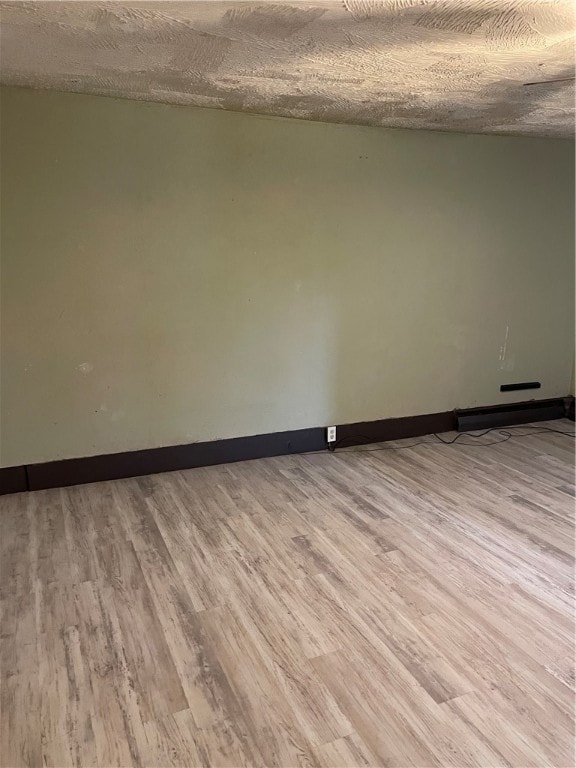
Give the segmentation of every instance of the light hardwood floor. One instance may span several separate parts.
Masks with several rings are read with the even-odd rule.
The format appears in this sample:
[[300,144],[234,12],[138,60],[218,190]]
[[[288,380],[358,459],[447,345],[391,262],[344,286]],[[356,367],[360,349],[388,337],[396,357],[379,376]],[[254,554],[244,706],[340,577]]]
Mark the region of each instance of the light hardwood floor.
[[[19,766],[458,766],[574,766],[573,729],[574,440],[550,433],[515,439],[493,447],[422,446],[406,450],[285,457],[0,498],[1,552],[1,755],[4,768]],[[548,426],[574,432],[573,422],[557,421]]]

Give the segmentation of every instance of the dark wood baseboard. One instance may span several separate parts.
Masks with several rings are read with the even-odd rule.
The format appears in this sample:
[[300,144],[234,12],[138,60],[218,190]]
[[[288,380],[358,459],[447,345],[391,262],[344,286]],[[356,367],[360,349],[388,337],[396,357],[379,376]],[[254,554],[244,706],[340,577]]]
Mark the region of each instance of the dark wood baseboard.
[[320,450],[326,447],[325,430],[319,427],[307,429],[165,447],[51,462],[28,466],[29,490],[33,490],[110,480],[247,460]]
[[[324,426],[305,429],[189,444],[62,460],[0,469],[0,495],[111,480],[233,462],[328,449]],[[348,424],[337,426],[337,447],[341,447],[420,436],[457,429],[458,417],[456,410],[445,412]],[[532,401],[541,404],[540,413],[548,414],[542,418],[551,418],[550,401]],[[539,418],[537,409],[532,409],[533,421]],[[521,406],[526,404],[512,404],[505,407],[514,412],[514,405]],[[556,399],[554,404],[565,401]],[[508,424],[517,423],[509,420]]]
[[15,467],[0,468],[0,495],[16,493],[28,490],[26,470],[26,466],[13,466]]
[[351,446],[421,436],[438,432],[445,432],[455,429],[456,421],[454,411],[444,412],[407,417],[392,418],[373,421],[341,425],[337,426],[337,447]]

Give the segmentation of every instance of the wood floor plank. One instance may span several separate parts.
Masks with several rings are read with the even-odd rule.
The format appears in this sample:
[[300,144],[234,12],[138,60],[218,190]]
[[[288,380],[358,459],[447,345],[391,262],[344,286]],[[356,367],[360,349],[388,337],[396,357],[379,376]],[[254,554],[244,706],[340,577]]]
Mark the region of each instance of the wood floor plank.
[[574,432],[573,422],[561,420],[519,429],[524,436],[487,447],[474,443],[498,439],[498,433],[442,445],[432,437],[403,441],[340,452],[290,456],[0,498],[0,764],[9,768],[145,766],[151,768],[319,767],[324,768],[452,766],[456,768],[572,768],[574,762],[574,440],[541,428]]
[[319,761],[320,765],[332,768],[349,768],[354,765],[357,768],[365,768],[377,764],[377,759],[374,755],[356,733],[354,733],[342,738],[319,746],[314,750]]

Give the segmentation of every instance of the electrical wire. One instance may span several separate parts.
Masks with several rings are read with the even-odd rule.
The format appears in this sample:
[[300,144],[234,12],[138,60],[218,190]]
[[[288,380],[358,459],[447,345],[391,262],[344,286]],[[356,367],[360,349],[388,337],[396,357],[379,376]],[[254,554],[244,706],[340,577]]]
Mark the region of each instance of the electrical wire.
[[[403,450],[423,445],[453,445],[460,441],[460,445],[472,447],[487,447],[497,445],[513,438],[529,437],[540,434],[553,433],[575,438],[576,434],[547,427],[533,427],[534,431],[520,434],[510,431],[517,429],[530,429],[525,425],[517,425],[504,428],[497,427],[489,428],[476,434],[472,432],[462,432],[450,439],[446,439],[437,433],[431,435],[432,439],[421,440],[405,445],[396,446],[390,445],[381,446],[377,448],[361,449],[354,447],[343,448],[337,451],[338,446],[344,442],[355,441],[374,441],[372,437],[364,435],[355,435],[346,437],[336,442],[332,448],[328,448],[328,452],[340,454],[347,453],[368,453],[389,450]],[[485,442],[463,442],[462,438],[467,437],[475,440],[492,433],[497,433],[502,436],[502,439]],[[326,454],[327,450],[308,452],[302,455]]]

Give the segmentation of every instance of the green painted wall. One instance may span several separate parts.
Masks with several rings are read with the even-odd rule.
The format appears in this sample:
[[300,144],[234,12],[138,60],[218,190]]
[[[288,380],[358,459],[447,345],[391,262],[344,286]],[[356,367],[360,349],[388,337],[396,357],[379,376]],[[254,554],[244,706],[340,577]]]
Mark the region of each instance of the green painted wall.
[[402,131],[320,124],[61,93],[6,89],[2,93],[2,297],[1,464],[7,465],[442,410],[519,399],[499,392],[500,382],[541,379],[541,398],[568,394],[574,339],[574,156],[571,142]]

